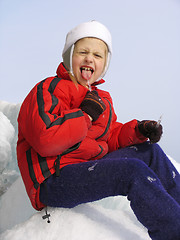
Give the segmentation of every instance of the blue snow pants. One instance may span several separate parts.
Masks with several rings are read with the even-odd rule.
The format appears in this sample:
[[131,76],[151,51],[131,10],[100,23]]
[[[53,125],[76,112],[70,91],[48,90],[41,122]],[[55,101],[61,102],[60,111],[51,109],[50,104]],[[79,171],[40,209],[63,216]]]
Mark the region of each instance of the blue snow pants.
[[130,202],[131,207],[137,218],[148,230],[149,236],[154,240],[180,240],[180,175],[158,144],[151,144],[148,142],[136,145],[121,149],[108,154],[100,160],[90,161],[82,163],[69,165],[62,168],[59,178],[54,175],[50,176],[41,186],[40,191],[40,198],[41,202],[48,206],[55,207],[60,207],[71,208],[83,203],[90,202],[110,196],[116,196],[121,195],[126,196]]

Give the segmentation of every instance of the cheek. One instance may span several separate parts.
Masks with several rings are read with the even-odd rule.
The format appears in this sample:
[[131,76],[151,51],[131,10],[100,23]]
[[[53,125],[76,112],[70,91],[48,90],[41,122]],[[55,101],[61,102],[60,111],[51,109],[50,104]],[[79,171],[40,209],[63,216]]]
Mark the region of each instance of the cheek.
[[103,71],[105,66],[104,61],[102,63],[101,61],[98,65],[98,72],[100,75]]
[[72,60],[72,65],[73,71],[75,71],[76,72],[79,68],[79,62],[77,58],[75,56]]

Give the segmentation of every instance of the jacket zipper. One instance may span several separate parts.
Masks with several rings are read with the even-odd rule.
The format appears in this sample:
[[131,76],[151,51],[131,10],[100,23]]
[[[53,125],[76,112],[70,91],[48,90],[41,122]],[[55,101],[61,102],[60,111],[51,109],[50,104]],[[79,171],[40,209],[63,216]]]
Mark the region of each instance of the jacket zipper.
[[109,113],[109,117],[107,125],[105,131],[102,133],[103,134],[96,138],[96,140],[97,140],[104,136],[108,131],[109,129],[112,117],[112,108],[110,103],[109,100],[107,100],[106,98],[104,99],[108,102],[110,110]]

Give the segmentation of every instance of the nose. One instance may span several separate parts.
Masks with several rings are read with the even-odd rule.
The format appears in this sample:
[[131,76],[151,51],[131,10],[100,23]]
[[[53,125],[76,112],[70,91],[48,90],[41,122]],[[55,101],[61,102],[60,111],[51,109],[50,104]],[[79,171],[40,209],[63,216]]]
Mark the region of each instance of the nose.
[[91,55],[90,53],[86,55],[85,60],[87,63],[92,63],[93,62],[93,58],[92,53]]

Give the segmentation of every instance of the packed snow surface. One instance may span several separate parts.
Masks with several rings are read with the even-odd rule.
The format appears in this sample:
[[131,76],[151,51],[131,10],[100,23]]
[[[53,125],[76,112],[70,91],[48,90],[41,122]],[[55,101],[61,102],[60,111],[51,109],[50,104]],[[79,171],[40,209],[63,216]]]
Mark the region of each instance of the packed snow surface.
[[[91,203],[83,204],[71,209],[57,208],[48,208],[48,212],[51,216],[50,219],[51,223],[47,223],[47,219],[43,221],[42,217],[45,213],[45,211],[38,212],[33,209],[28,198],[21,178],[17,167],[16,154],[17,128],[17,116],[20,108],[20,104],[13,104],[1,101],[0,102],[0,196],[0,240],[53,240],[57,239],[68,240],[121,240],[127,240],[131,239],[136,240],[146,240],[150,239],[145,228],[138,222],[130,207],[128,200],[124,197],[120,196],[116,197],[111,197]],[[180,164],[171,159],[176,168],[180,171]]]

